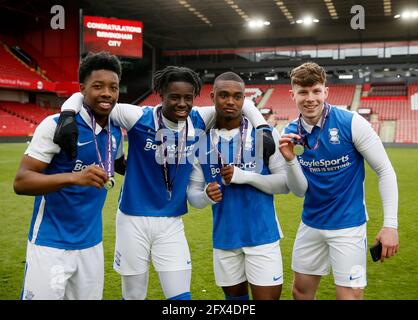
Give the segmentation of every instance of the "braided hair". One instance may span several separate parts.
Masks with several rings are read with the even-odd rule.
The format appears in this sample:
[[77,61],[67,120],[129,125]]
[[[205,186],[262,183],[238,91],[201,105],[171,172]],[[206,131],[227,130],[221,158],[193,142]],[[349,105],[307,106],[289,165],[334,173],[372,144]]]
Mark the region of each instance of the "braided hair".
[[200,93],[202,85],[202,81],[196,72],[186,67],[168,66],[163,69],[155,72],[153,79],[153,90],[157,93],[162,94],[167,87],[169,83],[174,82],[185,82],[189,83],[193,86],[194,90],[194,97],[198,96]]

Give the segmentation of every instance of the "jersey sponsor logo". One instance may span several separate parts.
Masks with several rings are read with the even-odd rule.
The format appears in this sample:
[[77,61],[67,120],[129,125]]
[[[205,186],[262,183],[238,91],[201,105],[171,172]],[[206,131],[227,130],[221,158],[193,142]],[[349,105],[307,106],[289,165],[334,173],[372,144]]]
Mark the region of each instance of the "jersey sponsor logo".
[[[151,138],[147,138],[146,141],[146,143],[143,150],[148,151],[152,150],[156,151],[162,148],[163,145],[167,150],[170,154],[170,152],[172,153],[177,151],[177,145],[175,144],[159,144],[161,143],[156,144]],[[192,151],[194,148],[194,144],[190,145],[189,145],[184,148],[185,151]]]
[[[256,167],[256,162],[243,163],[235,164],[231,162],[227,165],[233,165],[243,170],[248,169],[255,169]],[[215,165],[210,165],[210,169],[212,178],[216,177],[216,175],[220,174],[221,169],[217,164]],[[252,170],[251,170],[249,171],[254,171]]]
[[339,136],[338,133],[340,131],[336,128],[331,128],[327,131],[329,131],[329,142],[333,144],[340,144]]
[[155,152],[155,159],[158,164],[162,165],[166,160],[168,164],[176,164],[177,159],[179,158],[180,164],[193,163],[194,161],[194,151],[195,145],[193,144],[182,147],[180,157],[178,157],[177,152],[178,147],[175,143],[171,144],[165,143],[163,144],[159,143],[155,143],[151,138],[147,138],[144,148],[145,151],[151,151],[151,150]]
[[334,159],[322,159],[318,160],[306,161],[301,157],[299,157],[299,161],[301,165],[304,169],[308,169],[311,172],[325,172],[336,171],[347,167],[351,165],[351,163],[349,160],[349,155],[344,155],[346,156],[341,156],[340,158]]
[[89,144],[93,142],[93,140],[89,140],[91,141],[82,142],[78,141],[77,144],[78,148],[79,147]]
[[80,160],[76,160],[76,163],[72,171],[73,172],[79,172],[85,169],[89,166],[91,165],[95,165],[95,162],[94,162],[91,164],[86,165]]

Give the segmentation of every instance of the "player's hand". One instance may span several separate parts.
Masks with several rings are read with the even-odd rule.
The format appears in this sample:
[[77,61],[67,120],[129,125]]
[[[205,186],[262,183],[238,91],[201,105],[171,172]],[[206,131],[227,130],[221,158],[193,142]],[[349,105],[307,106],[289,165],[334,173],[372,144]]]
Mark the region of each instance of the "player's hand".
[[54,143],[58,144],[65,153],[70,160],[74,160],[77,156],[77,149],[78,129],[75,117],[75,113],[72,111],[63,111],[60,115],[58,120],[57,127],[54,134],[53,141]]
[[261,125],[257,127],[257,130],[262,130],[263,150],[263,160],[265,165],[268,166],[270,157],[273,155],[276,149],[276,145],[272,134],[272,129],[270,126],[266,125]]
[[280,137],[279,142],[279,149],[286,161],[292,161],[295,157],[295,153],[294,155],[293,149],[294,143],[293,145],[292,139],[300,140],[301,138],[299,135],[291,133],[292,134],[284,134]]
[[222,193],[220,187],[220,185],[216,182],[210,182],[206,188],[206,193],[211,200],[216,202],[220,202],[222,199]]
[[233,176],[234,170],[234,166],[232,165],[227,165],[223,167],[222,166],[220,173],[222,177],[225,182],[226,185],[229,185],[231,182]]
[[104,185],[108,179],[108,177],[105,171],[101,168],[95,165],[90,165],[83,170],[79,172],[75,172],[74,174],[75,176],[75,180],[74,184],[80,185],[83,186],[92,186],[100,189],[104,187]]
[[397,229],[388,227],[382,227],[382,228],[375,238],[376,242],[379,241],[382,243],[382,252],[380,261],[383,262],[385,258],[389,258],[395,255],[397,252],[399,248],[399,244],[398,233]]

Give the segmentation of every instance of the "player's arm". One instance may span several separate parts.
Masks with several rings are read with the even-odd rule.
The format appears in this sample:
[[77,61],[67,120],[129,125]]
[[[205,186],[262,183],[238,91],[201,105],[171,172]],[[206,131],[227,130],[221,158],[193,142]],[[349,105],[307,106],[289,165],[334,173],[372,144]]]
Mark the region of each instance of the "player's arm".
[[[242,109],[243,114],[251,123],[257,130],[261,131],[263,139],[263,159],[267,164],[269,158],[275,151],[274,141],[270,127],[259,110],[252,101],[248,99],[244,99],[244,103]],[[194,107],[194,110],[198,111],[204,122],[207,129],[212,128],[215,122],[216,111],[214,105],[209,107]]]
[[[244,116],[248,118],[252,125],[256,128],[260,126],[269,126],[261,113],[251,100],[247,99],[244,99],[244,103],[242,108],[242,112]],[[208,107],[194,107],[194,110],[196,110],[205,122],[206,128],[210,128],[213,126],[215,119],[216,111],[214,106],[210,106]]]
[[303,197],[306,192],[308,188],[308,183],[306,178],[298,161],[297,160],[296,156],[293,152],[293,146],[292,139],[300,139],[300,136],[290,133],[288,134],[281,134],[279,141],[279,149],[281,154],[285,160],[286,166],[286,180],[288,187],[295,195],[299,197]]
[[[279,148],[275,148],[276,150],[269,160],[269,167],[271,174],[267,175],[262,175],[258,173],[243,170],[237,167],[230,166],[221,169],[221,173],[226,183],[248,184],[268,194],[285,194],[291,191],[298,196],[303,196],[306,191],[307,186],[307,182],[299,165],[295,159],[287,161],[279,150]],[[276,145],[279,146],[279,137],[277,130],[273,130],[273,135]],[[226,170],[231,170],[232,168],[233,172],[232,175],[225,174]],[[288,183],[289,176],[293,179],[290,184]]]
[[[142,107],[135,105],[123,103],[116,103],[110,114],[110,117],[114,124],[123,128],[129,131],[143,114]],[[82,109],[84,97],[81,92],[77,92],[65,101],[61,108],[61,112],[67,111],[74,112],[74,114],[79,113]]]
[[52,137],[57,125],[54,120],[54,116],[50,116],[43,120],[36,129],[34,135],[30,144],[25,152],[15,178],[14,185],[14,189],[17,194],[34,195],[38,195],[56,191],[63,187],[71,185],[88,185],[100,188],[107,179],[106,173],[101,169],[97,167],[93,168],[89,167],[81,172],[73,173],[67,173],[47,175],[43,173],[55,155],[60,152],[59,146],[52,142]]
[[88,186],[92,186],[98,188],[102,188],[107,179],[107,176],[105,171],[97,166],[93,165],[79,172],[75,172],[55,174],[48,175],[43,173],[49,164],[38,160],[27,155],[24,155],[21,161],[20,166],[16,175],[13,186],[16,193],[22,195],[40,195],[56,191],[62,188],[73,185]]
[[199,163],[195,161],[187,189],[187,198],[189,202],[193,207],[201,209],[207,206],[207,205],[214,204],[222,200],[222,194],[220,190],[220,186],[215,182],[210,183],[206,185],[204,177],[203,172]]
[[378,187],[382,202],[384,217],[383,226],[377,235],[375,240],[382,243],[382,250],[381,261],[396,254],[399,246],[398,231],[397,232],[398,224],[397,212],[398,208],[398,190],[396,174],[380,139],[369,123],[362,117],[358,114],[354,114],[352,122],[352,130],[353,142],[356,148],[362,155],[371,168],[375,171],[378,177]]
[[[54,134],[54,142],[60,146],[66,153],[70,159],[75,159],[77,155],[77,148],[78,130],[75,118],[76,114],[81,111],[84,97],[79,91],[67,99],[62,106],[57,128]],[[142,108],[138,106],[127,104],[120,104],[116,103],[110,115],[111,120],[117,125],[129,131],[135,124],[143,114]]]

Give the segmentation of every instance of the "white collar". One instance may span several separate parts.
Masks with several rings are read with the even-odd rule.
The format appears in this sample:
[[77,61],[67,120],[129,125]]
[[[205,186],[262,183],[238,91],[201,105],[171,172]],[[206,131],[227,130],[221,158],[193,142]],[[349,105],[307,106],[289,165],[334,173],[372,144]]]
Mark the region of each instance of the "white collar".
[[[162,115],[163,121],[166,126],[171,130],[176,131],[180,130],[184,127],[185,123],[185,121],[178,123],[173,122],[165,117],[166,116]],[[158,118],[157,109],[162,106],[161,105],[161,103],[153,108],[154,126],[156,131],[157,131],[159,127],[158,122]],[[195,133],[194,127],[190,117],[189,115],[187,119],[188,129],[188,137],[194,137]]]
[[[229,140],[236,135],[239,131],[239,127],[228,130],[224,128],[223,129],[215,128],[215,122],[213,122],[213,126],[209,129],[211,130],[215,130],[215,133],[217,137],[221,136],[226,139]],[[252,133],[253,126],[251,122],[246,118],[248,125],[245,138],[245,141],[249,141],[250,138]]]
[[302,125],[305,130],[306,131],[310,134],[315,126],[319,126],[317,127],[321,128],[322,120],[322,116],[323,118],[322,114],[320,118],[317,123],[318,124],[312,125],[308,124],[303,118],[304,117],[301,117],[301,121]]
[[[89,127],[93,130],[93,128],[91,118],[89,114],[85,108],[83,105],[79,113],[82,118]],[[96,121],[95,134],[96,135],[100,134],[100,132],[105,128],[102,128]]]

